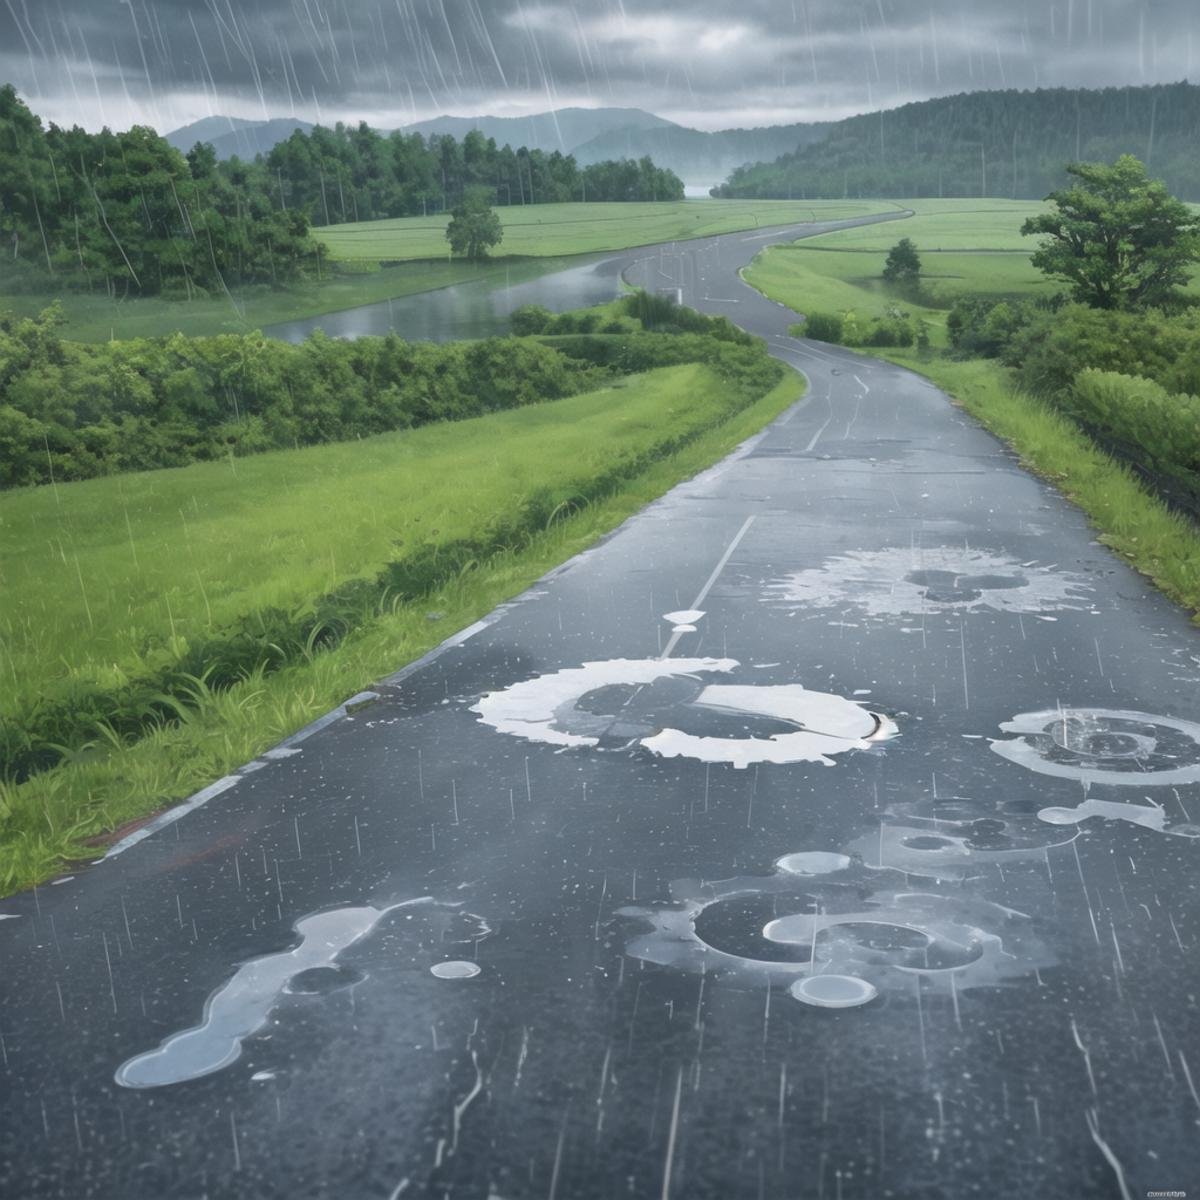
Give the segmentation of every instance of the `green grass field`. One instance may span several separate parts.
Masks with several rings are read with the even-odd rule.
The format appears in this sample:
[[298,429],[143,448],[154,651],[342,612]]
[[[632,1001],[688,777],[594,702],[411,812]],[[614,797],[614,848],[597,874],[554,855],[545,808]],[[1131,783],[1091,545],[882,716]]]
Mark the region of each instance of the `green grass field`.
[[[1020,236],[1022,222],[1041,208],[1039,204],[1007,201],[934,201],[906,203],[917,215],[902,222],[845,230],[764,251],[746,271],[747,282],[799,312],[853,312],[866,319],[880,318],[889,307],[900,307],[927,322],[935,346],[944,344],[947,309],[957,296],[982,292],[1027,296],[1052,295],[1059,289],[1032,266],[1030,259],[1036,241]],[[898,296],[882,279],[887,252],[903,236],[915,241],[923,263],[921,303]]]
[[[164,727],[136,742],[83,755],[18,785],[0,785],[0,892],[36,882],[85,851],[83,840],[181,798],[259,753],[308,721],[465,626],[678,482],[715,461],[801,395],[801,380],[794,374],[751,407],[731,413],[727,385],[704,366],[685,366],[652,372],[599,392],[480,418],[343,444],[0,495],[0,634],[3,638],[3,717],[80,679],[112,685],[179,654],[184,642],[232,618],[272,605],[301,607],[336,583],[371,576],[413,544],[441,544],[486,528],[496,514],[515,511],[534,491],[576,484],[626,461],[652,460],[615,494],[532,536],[527,547],[480,563],[414,605],[387,606],[333,649],[200,701],[181,724]],[[654,461],[654,448],[682,438],[686,444]]]
[[[504,228],[504,240],[493,252],[498,255],[541,257],[592,253],[798,222],[842,219],[886,211],[898,207],[885,201],[753,201],[691,200],[673,203],[552,204],[497,208]],[[321,227],[313,231],[336,259],[401,260],[446,257],[448,247],[444,237],[448,218],[444,217],[410,218]]]
[[[840,231],[765,250],[744,273],[748,283],[799,312],[855,313],[868,321],[882,316],[889,307],[898,307],[927,322],[934,346],[944,346],[947,309],[959,295],[982,294],[1026,297],[1053,296],[1065,286],[1048,279],[1029,261],[1038,241],[1019,233],[1024,221],[1044,208],[1034,201],[960,200],[897,201],[898,206],[913,210],[915,215],[907,220]],[[919,301],[901,297],[884,283],[882,276],[888,250],[904,236],[915,242],[922,259],[922,293]],[[1200,295],[1200,271],[1190,289]]]

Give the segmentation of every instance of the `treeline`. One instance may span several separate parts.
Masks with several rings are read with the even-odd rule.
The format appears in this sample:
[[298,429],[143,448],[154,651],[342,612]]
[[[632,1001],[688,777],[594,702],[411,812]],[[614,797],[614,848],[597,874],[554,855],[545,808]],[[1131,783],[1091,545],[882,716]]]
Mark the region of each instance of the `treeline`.
[[[626,301],[627,317],[602,319],[590,313],[557,317],[552,328],[518,323],[523,332],[621,334],[599,341],[621,344],[598,358],[532,338],[495,338],[475,343],[408,343],[394,335],[341,342],[318,331],[298,346],[254,334],[117,341],[92,345],[63,338],[61,310],[54,306],[35,318],[0,317],[0,488],[63,482],[355,438],[558,399],[596,387],[619,375],[682,362],[717,361],[727,348],[770,364],[755,342],[727,322],[680,309],[655,313],[654,332],[697,335],[664,340],[644,331],[637,297]],[[735,376],[742,368],[736,352],[727,365]]]
[[121,133],[45,128],[10,86],[0,87],[0,230],[6,287],[20,286],[24,280],[43,287],[47,276],[122,296],[132,293],[195,296],[246,283],[287,284],[318,267],[318,246],[309,235],[309,217],[298,209],[284,210],[239,167],[217,171],[214,156],[201,150],[184,157],[151,129],[138,126]]
[[595,385],[596,373],[538,344],[514,339],[452,344],[407,343],[394,335],[341,342],[317,332],[298,346],[254,334],[131,340],[89,345],[63,339],[60,312],[51,308],[35,319],[0,318],[0,481],[4,487],[85,479],[119,472],[170,467],[269,450],[345,440],[437,421],[462,418],[573,394]]
[[316,224],[333,224],[438,213],[452,209],[470,192],[483,191],[496,206],[571,202],[676,201],[684,199],[684,184],[673,172],[656,167],[652,159],[604,161],[581,169],[573,156],[498,144],[477,131],[469,131],[460,142],[451,136],[398,132],[382,134],[361,123],[355,129],[339,124],[332,128],[315,127],[309,134],[299,129],[252,165],[240,164],[240,169],[259,176],[266,186],[276,191],[279,204],[304,211]]
[[397,133],[383,136],[365,125],[297,132],[263,158],[219,162],[212,147],[200,142],[184,156],[151,128],[138,126],[121,133],[44,126],[8,84],[0,89],[0,245],[4,287],[44,289],[48,280],[122,297],[133,294],[192,299],[247,285],[282,286],[323,273],[322,247],[309,231],[313,225],[442,212],[481,189],[499,205],[577,201],[670,201],[684,198],[683,182],[648,159],[605,162],[581,169],[572,157],[503,146],[472,132],[460,143],[452,137]]
[[953,349],[963,355],[997,358],[1012,369],[1017,385],[1083,426],[1099,444],[1122,459],[1168,501],[1200,518],[1200,307],[1114,312],[1070,304],[973,297],[959,301],[949,313],[948,331]]
[[1200,129],[1200,86],[1181,83],[1143,87],[977,92],[906,105],[898,109],[853,117],[834,124],[824,140],[769,162],[740,167],[713,195],[730,198],[955,197],[998,197],[1040,199],[1066,182],[1065,164],[1082,161],[1112,161],[1123,154],[1136,154],[1176,195],[1200,200],[1200,158],[1195,149]]

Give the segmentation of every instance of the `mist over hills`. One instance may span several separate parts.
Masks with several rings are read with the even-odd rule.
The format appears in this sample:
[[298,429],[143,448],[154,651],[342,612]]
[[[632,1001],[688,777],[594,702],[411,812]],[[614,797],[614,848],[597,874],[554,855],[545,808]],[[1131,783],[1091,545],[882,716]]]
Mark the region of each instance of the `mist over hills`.
[[420,133],[426,136],[448,134],[460,140],[468,131],[477,130],[487,137],[494,138],[498,144],[568,154],[583,144],[618,131],[641,132],[659,128],[682,128],[643,110],[632,108],[568,108],[518,117],[469,117],[441,116],[406,126],[403,131]]
[[[582,167],[613,159],[652,157],[657,165],[674,171],[689,184],[710,187],[727,178],[739,165],[770,160],[821,138],[830,126],[821,123],[709,132],[686,128],[638,108],[570,108],[518,117],[473,117],[441,116],[403,127],[403,131],[429,136],[450,135],[459,140],[474,129],[501,145],[573,154]],[[294,129],[309,131],[314,126],[292,118],[260,122],[215,115],[169,133],[166,139],[185,153],[198,141],[211,142],[221,160],[236,156],[249,160],[290,136]]]
[[[498,144],[572,154],[582,167],[613,159],[649,157],[693,187],[717,185],[714,195],[732,198],[833,198],[867,196],[1000,196],[1036,200],[1064,183],[1066,163],[1079,160],[1111,161],[1124,152],[1137,155],[1179,195],[1200,201],[1200,86],[1186,83],[1110,88],[982,91],[923,101],[841,120],[713,132],[693,130],[635,108],[565,109],[519,117],[439,117],[405,127],[404,132],[461,137],[475,128]],[[170,142],[185,152],[198,140],[212,142],[220,158],[251,158],[311,124],[288,118],[260,122],[212,116],[167,135]]]
[[658,166],[672,170],[689,184],[711,186],[729,177],[732,172],[745,164],[772,160],[823,138],[831,126],[827,122],[708,132],[672,125],[635,130],[621,129],[600,135],[576,147],[573,152],[581,165],[613,159],[650,156]]
[[219,159],[227,160],[235,156],[245,160],[252,160],[258,154],[267,154],[277,144],[287,139],[297,129],[307,133],[314,128],[313,124],[294,118],[279,118],[263,121],[255,121],[223,116],[212,116],[184,126],[165,135],[166,141],[185,154],[199,141],[213,145]]

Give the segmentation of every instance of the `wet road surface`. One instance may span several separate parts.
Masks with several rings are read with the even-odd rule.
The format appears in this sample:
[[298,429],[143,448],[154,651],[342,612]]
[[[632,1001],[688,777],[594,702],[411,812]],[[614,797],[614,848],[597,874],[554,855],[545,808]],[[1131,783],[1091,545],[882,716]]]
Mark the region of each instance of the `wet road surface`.
[[626,278],[736,319],[810,376],[810,395],[727,461],[682,486],[427,661],[386,681],[344,717],[272,753],[75,878],[0,903],[0,1192],[6,1197],[446,1197],[494,1200],[1039,1197],[1128,1197],[1200,1187],[1200,1040],[1195,999],[1200,928],[1200,651],[1187,618],[1095,542],[1084,519],[928,383],[900,369],[787,337],[792,314],[752,292],[735,274],[776,232],[687,243],[622,258]]

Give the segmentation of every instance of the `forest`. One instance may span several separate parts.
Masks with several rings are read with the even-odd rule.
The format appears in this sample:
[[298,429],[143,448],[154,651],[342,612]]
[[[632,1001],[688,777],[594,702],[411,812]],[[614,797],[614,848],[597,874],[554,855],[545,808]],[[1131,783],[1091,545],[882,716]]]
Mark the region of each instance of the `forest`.
[[603,162],[581,169],[572,157],[509,147],[470,132],[460,142],[449,136],[374,132],[365,124],[299,131],[255,162],[219,161],[211,146],[200,142],[184,156],[148,126],[117,133],[45,126],[10,86],[0,87],[0,242],[4,247],[4,289],[44,290],[47,283],[122,296],[142,294],[191,300],[249,284],[282,287],[326,272],[321,244],[311,234],[314,225],[439,212],[453,208],[468,193],[483,189],[496,205],[598,201],[674,201],[683,199],[683,182],[649,160]]
[[1200,160],[1194,151],[1200,128],[1200,86],[1180,83],[1145,87],[985,91],[942,98],[849,118],[833,125],[825,139],[767,163],[747,164],[712,193],[721,198],[819,199],[868,196],[927,197],[998,197],[1040,199],[1064,182],[1067,162],[1111,161],[1123,154],[1137,154],[1172,191],[1185,199],[1200,200]]

